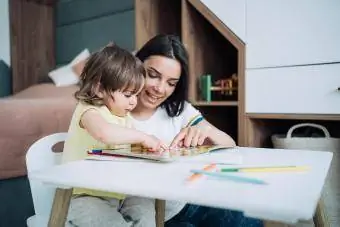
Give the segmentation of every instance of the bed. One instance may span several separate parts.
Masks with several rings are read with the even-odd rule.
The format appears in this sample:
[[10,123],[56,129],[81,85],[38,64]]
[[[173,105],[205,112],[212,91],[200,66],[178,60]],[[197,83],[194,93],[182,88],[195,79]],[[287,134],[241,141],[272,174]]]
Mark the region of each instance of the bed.
[[[90,53],[113,41],[124,48],[130,51],[134,50],[134,1],[108,0],[70,0],[66,1],[48,0],[18,0],[9,2],[9,10],[11,29],[10,35],[11,47],[12,86],[13,95],[0,99],[0,180],[26,175],[25,157],[27,150],[32,143],[42,137],[52,133],[67,131],[76,102],[73,94],[78,88],[79,66]],[[71,68],[74,76],[70,76]]]
[[42,137],[54,133],[67,131],[68,127],[76,102],[73,96],[78,86],[73,86],[57,87],[51,83],[44,83],[31,86],[28,88],[9,97],[0,99],[0,179],[4,179],[26,175],[26,170],[25,159],[26,151],[33,142]]

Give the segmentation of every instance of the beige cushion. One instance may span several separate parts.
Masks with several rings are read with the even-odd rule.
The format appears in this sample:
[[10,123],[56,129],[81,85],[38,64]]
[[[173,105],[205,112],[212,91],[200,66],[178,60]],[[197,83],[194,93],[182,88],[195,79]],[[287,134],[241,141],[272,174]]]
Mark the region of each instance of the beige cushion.
[[58,68],[48,73],[48,75],[52,80],[57,87],[73,85],[78,83],[79,81],[79,76],[84,66],[86,60],[90,55],[89,49],[85,49],[80,53],[68,64]]

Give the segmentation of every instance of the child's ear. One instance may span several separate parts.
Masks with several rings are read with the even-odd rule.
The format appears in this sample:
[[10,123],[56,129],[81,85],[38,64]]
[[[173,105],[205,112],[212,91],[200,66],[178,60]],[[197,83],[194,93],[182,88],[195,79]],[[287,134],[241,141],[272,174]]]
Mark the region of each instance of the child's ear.
[[93,93],[100,98],[104,98],[104,93],[102,87],[100,83],[98,83],[91,89],[93,89]]

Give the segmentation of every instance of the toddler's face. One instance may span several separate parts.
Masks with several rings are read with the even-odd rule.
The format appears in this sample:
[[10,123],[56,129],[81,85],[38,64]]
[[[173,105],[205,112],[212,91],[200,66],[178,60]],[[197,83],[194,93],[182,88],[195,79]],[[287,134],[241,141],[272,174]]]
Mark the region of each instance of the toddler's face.
[[140,91],[138,93],[132,92],[134,91],[127,89],[129,90],[123,91],[119,91],[119,90],[112,93],[108,98],[106,104],[110,111],[115,115],[122,117],[126,116],[126,115],[136,107],[137,101],[137,95],[138,95]]

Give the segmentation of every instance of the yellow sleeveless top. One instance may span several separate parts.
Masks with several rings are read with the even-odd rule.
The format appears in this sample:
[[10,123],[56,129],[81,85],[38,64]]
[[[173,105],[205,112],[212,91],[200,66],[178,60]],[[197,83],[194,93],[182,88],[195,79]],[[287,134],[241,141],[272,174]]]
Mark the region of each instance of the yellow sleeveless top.
[[[80,122],[82,116],[86,111],[90,109],[94,109],[98,111],[107,122],[112,123],[131,128],[131,121],[129,116],[125,117],[119,117],[112,114],[106,106],[97,107],[97,106],[90,105],[79,102],[77,105],[72,117],[70,125],[68,132],[68,137],[64,143],[64,147],[62,159],[62,163],[66,163],[71,161],[82,160],[87,157],[87,151],[91,149],[102,149],[125,148],[130,148],[130,145],[117,145],[113,146],[107,145],[97,140],[90,135],[86,130],[81,127]],[[108,197],[120,199],[126,197],[122,194],[108,192],[78,188],[74,188],[73,193],[74,195],[84,194],[101,197]]]

